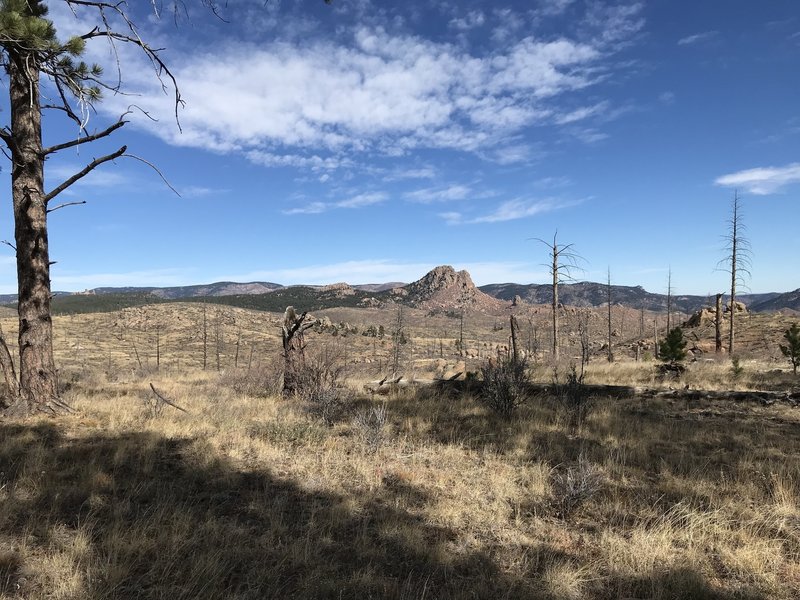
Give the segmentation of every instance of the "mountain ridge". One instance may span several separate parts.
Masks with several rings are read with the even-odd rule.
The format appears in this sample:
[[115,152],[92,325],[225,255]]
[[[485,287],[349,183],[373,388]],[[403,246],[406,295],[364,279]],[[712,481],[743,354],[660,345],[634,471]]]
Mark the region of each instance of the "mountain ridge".
[[[443,265],[433,269],[416,281],[406,284],[395,282],[363,284],[296,285],[288,286],[271,282],[237,282],[225,281],[185,286],[146,286],[100,287],[80,292],[54,292],[55,298],[69,297],[78,302],[80,296],[135,296],[138,301],[150,296],[155,301],[209,298],[219,302],[227,298],[242,304],[248,296],[258,296],[280,292],[276,297],[291,299],[293,290],[301,292],[303,298],[319,300],[332,305],[345,298],[348,305],[356,303],[366,306],[377,306],[385,302],[393,302],[435,310],[457,310],[463,305],[475,310],[496,310],[516,301],[531,304],[550,304],[552,297],[552,285],[545,284],[494,283],[476,287],[467,270],[457,271],[451,266]],[[562,304],[579,307],[597,307],[608,303],[608,284],[585,281],[559,284],[559,298]],[[666,310],[667,295],[646,291],[642,286],[611,285],[611,303],[629,308],[659,311]],[[737,300],[744,302],[750,310],[757,312],[787,310],[800,311],[800,288],[792,291],[737,295]],[[714,304],[714,296],[676,294],[670,299],[673,309],[680,312],[691,313]],[[16,294],[0,295],[0,303],[9,304],[16,302]]]

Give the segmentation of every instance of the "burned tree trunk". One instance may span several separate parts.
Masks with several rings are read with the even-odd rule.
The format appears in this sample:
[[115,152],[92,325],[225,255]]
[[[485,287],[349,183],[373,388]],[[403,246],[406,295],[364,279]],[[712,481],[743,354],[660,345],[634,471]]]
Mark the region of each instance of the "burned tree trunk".
[[307,311],[298,316],[294,308],[290,305],[285,312],[282,327],[282,335],[284,366],[283,396],[290,396],[300,392],[302,388],[303,374],[305,369],[304,340],[304,332],[315,324],[310,321],[306,321]]
[[510,319],[512,357],[513,363],[516,364],[520,362],[519,354],[517,337],[518,337],[519,328],[516,317],[511,314]]

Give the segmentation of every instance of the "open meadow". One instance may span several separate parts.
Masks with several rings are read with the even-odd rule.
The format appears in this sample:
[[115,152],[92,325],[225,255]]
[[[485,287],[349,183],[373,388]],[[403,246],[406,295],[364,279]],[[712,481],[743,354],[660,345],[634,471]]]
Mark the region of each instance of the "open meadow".
[[[344,385],[331,405],[324,399],[280,398],[280,314],[183,304],[139,307],[116,312],[57,317],[55,348],[65,400],[76,412],[63,417],[0,421],[0,598],[50,599],[345,598],[422,598],[663,599],[696,598],[787,600],[800,596],[800,408],[788,401],[766,403],[663,394],[591,397],[577,417],[555,388],[530,394],[508,419],[491,413],[471,386],[409,386],[381,396],[365,392],[363,383],[385,376],[391,340],[361,335],[370,324],[390,331],[397,316],[391,311],[330,310],[314,315],[357,327],[358,333],[334,327],[306,335],[310,356],[339,364]],[[681,382],[657,380],[654,363],[622,358],[610,365],[597,356],[587,365],[586,382],[671,388],[796,391],[797,382],[785,364],[757,349],[734,371],[729,360],[693,362]],[[466,345],[480,349],[465,365],[453,344],[459,320],[407,312],[404,365],[421,378],[435,378],[477,368],[507,340],[495,317],[467,318]],[[534,382],[552,383],[554,368],[543,361],[530,367]],[[1,318],[7,339],[16,338],[12,314]],[[165,403],[152,392],[151,385],[183,411]],[[557,369],[562,382],[568,373],[567,362]]]

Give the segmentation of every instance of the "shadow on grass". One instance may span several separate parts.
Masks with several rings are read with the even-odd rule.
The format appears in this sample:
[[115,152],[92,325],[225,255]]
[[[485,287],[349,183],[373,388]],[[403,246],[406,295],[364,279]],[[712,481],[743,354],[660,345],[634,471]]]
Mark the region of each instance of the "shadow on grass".
[[426,502],[425,496],[402,481],[385,481],[381,492],[365,501],[302,489],[297,483],[280,479],[268,471],[242,472],[193,439],[168,439],[148,432],[65,438],[52,423],[34,425],[0,424],[0,468],[4,498],[0,526],[0,596],[35,598],[52,597],[54,580],[78,579],[81,585],[71,594],[62,585],[60,597],[89,598],[167,598],[171,600],[211,598],[538,598],[530,581],[502,573],[489,555],[457,549],[455,532],[430,524],[410,510],[397,509],[399,496],[410,506]]
[[[548,546],[532,553],[526,569],[515,575],[502,571],[492,557],[493,551],[464,550],[456,531],[430,524],[415,510],[430,501],[425,493],[402,479],[384,477],[380,490],[365,499],[314,491],[267,471],[240,471],[196,439],[169,439],[147,431],[108,436],[92,432],[84,436],[64,436],[55,424],[0,424],[0,597],[38,599],[43,598],[136,599],[389,598],[408,599],[505,598],[565,600],[574,597],[543,586],[541,576],[553,561],[580,566],[581,557],[560,555]],[[618,597],[732,599],[715,591],[701,574],[691,569],[661,571],[636,578],[611,574],[589,584],[581,597],[602,599]],[[735,597],[760,600],[765,596],[743,591]],[[77,582],[70,589],[63,581]]]
[[758,591],[742,589],[730,593],[721,591],[715,588],[697,571],[688,567],[678,567],[659,570],[641,577],[636,577],[612,575],[609,579],[604,597],[611,598],[637,598],[657,600],[767,600],[770,596]]

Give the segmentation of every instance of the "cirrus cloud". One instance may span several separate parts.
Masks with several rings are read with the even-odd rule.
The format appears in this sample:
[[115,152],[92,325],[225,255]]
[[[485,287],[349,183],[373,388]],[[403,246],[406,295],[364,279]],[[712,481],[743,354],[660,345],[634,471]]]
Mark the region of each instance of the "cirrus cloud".
[[782,191],[791,184],[800,183],[800,161],[781,167],[763,167],[748,169],[718,177],[714,182],[718,185],[728,187],[739,187],[755,195],[768,195],[778,193]]

